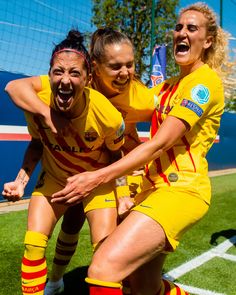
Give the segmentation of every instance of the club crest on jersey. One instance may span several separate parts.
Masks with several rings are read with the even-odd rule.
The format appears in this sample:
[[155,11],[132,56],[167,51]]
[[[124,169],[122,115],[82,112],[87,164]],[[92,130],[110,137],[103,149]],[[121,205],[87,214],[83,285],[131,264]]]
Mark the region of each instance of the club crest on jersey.
[[94,130],[90,130],[92,131],[87,131],[84,133],[84,137],[86,141],[91,142],[95,141],[98,137],[98,133]]
[[203,105],[209,101],[209,97],[210,93],[209,94],[209,89],[203,85],[200,84],[191,89],[191,96],[193,100],[199,104]]

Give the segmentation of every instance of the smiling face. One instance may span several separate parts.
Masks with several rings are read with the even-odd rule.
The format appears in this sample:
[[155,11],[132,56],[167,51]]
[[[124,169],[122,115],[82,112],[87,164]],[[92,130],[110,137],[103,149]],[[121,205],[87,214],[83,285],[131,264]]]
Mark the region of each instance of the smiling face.
[[93,62],[95,72],[98,79],[99,91],[101,91],[105,96],[110,97],[123,92],[128,88],[130,83],[134,76],[134,54],[133,49],[131,45],[127,43],[120,43],[118,44],[105,45],[107,46],[105,48],[104,59],[102,63]]
[[72,109],[76,102],[82,97],[84,89],[87,83],[87,72],[84,67],[84,58],[76,53],[72,52],[62,52],[54,56],[53,64],[49,72],[50,82],[55,104],[58,109],[63,112],[66,112]]
[[206,49],[210,47],[212,43],[212,37],[207,35],[207,20],[201,12],[196,11],[192,10],[188,10],[181,14],[176,25],[174,33],[174,55],[176,63],[180,66],[181,72],[186,74],[190,73],[199,67],[204,63],[203,58],[204,53]]

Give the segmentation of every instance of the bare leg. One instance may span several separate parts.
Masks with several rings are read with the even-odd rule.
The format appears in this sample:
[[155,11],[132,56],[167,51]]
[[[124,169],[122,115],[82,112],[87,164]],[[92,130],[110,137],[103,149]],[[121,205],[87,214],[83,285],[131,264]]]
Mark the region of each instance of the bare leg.
[[87,212],[86,216],[88,220],[90,228],[91,240],[92,244],[96,247],[96,245],[100,244],[106,237],[112,233],[117,226],[117,209],[115,208],[106,208],[102,209],[97,209]]
[[164,232],[161,226],[155,221],[149,217],[137,211],[132,211],[110,236],[102,244],[94,256],[88,272],[88,277],[91,278],[103,281],[114,282],[120,282],[144,264],[147,263],[157,257],[165,248],[168,243]]
[[67,208],[66,206],[60,205],[54,203],[50,203],[50,200],[43,196],[32,196],[30,202],[28,212],[28,230],[31,231],[39,232],[46,235],[46,236],[50,237],[51,234],[55,226],[55,225],[62,215],[63,215]]
[[149,262],[146,263],[137,269],[134,273],[129,276],[129,280],[131,288],[131,294],[133,295],[146,294],[144,295],[152,294],[156,294],[159,290],[161,287],[162,274],[162,270],[166,256],[166,255],[161,253],[155,258]]

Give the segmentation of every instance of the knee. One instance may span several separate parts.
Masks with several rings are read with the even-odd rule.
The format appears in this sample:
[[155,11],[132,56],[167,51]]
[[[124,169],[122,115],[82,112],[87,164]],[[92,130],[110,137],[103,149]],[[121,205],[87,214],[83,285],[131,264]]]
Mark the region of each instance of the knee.
[[107,255],[102,254],[101,256],[99,252],[100,249],[98,249],[98,252],[95,253],[93,257],[92,262],[89,267],[88,272],[88,277],[93,279],[110,282],[120,282],[123,278],[123,272],[120,264],[115,257],[112,256],[107,253]]
[[109,275],[108,275],[111,269],[111,266],[109,266],[107,261],[105,260],[107,259],[102,260],[98,259],[93,259],[92,262],[89,267],[88,272],[88,277],[91,278],[99,280],[109,281],[110,277]]
[[48,241],[48,237],[45,235],[38,232],[28,231],[27,231],[25,235],[24,246],[25,244],[25,254],[28,258],[35,259],[35,257],[44,257],[47,246]]

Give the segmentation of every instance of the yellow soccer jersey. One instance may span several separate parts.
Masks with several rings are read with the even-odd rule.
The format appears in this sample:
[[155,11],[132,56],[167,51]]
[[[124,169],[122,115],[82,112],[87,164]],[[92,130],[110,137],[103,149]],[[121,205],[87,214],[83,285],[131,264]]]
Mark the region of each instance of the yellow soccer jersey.
[[110,99],[110,102],[121,112],[124,119],[125,123],[132,123],[145,122],[150,121],[153,112],[155,108],[155,97],[150,94],[148,88],[140,82],[136,80],[133,80],[130,85],[129,89],[125,92],[118,95]]
[[158,187],[163,186],[187,186],[191,189],[196,190],[201,190],[202,198],[209,202],[210,198],[210,186],[208,176],[208,165],[205,156],[212,145],[217,134],[224,105],[224,98],[222,82],[215,72],[208,67],[208,65],[204,65],[195,71],[182,79],[175,77],[164,82],[150,90],[158,100],[158,105],[153,115],[152,119],[151,136],[155,134],[161,124],[167,115],[177,117],[187,122],[191,129],[170,149],[159,158],[149,164],[146,168],[145,184],[147,187],[154,186]]
[[[122,148],[125,154],[141,143],[137,131],[136,127],[136,123],[141,122],[150,122],[151,118],[156,105],[155,97],[149,93],[149,89],[147,87],[137,80],[132,80],[129,87],[126,91],[115,96],[109,99],[109,100],[122,114],[126,126],[125,133],[125,142]],[[92,83],[92,87],[96,89],[96,83]]]
[[[83,112],[79,117],[72,119],[73,128],[78,132],[73,136],[66,136],[62,137],[54,134],[51,131],[40,118],[28,113],[26,115],[29,132],[33,138],[39,138],[42,142],[44,146],[44,150],[42,160],[42,168],[46,171],[58,182],[63,184],[68,177],[77,173],[85,171],[91,171],[106,166],[109,162],[109,154],[107,150],[117,150],[122,146],[123,142],[124,123],[121,115],[103,95],[93,89],[85,88],[86,102],[86,106]],[[42,91],[38,93],[38,96],[49,105],[53,106],[53,96],[51,92],[48,76],[41,76],[42,86]]]

